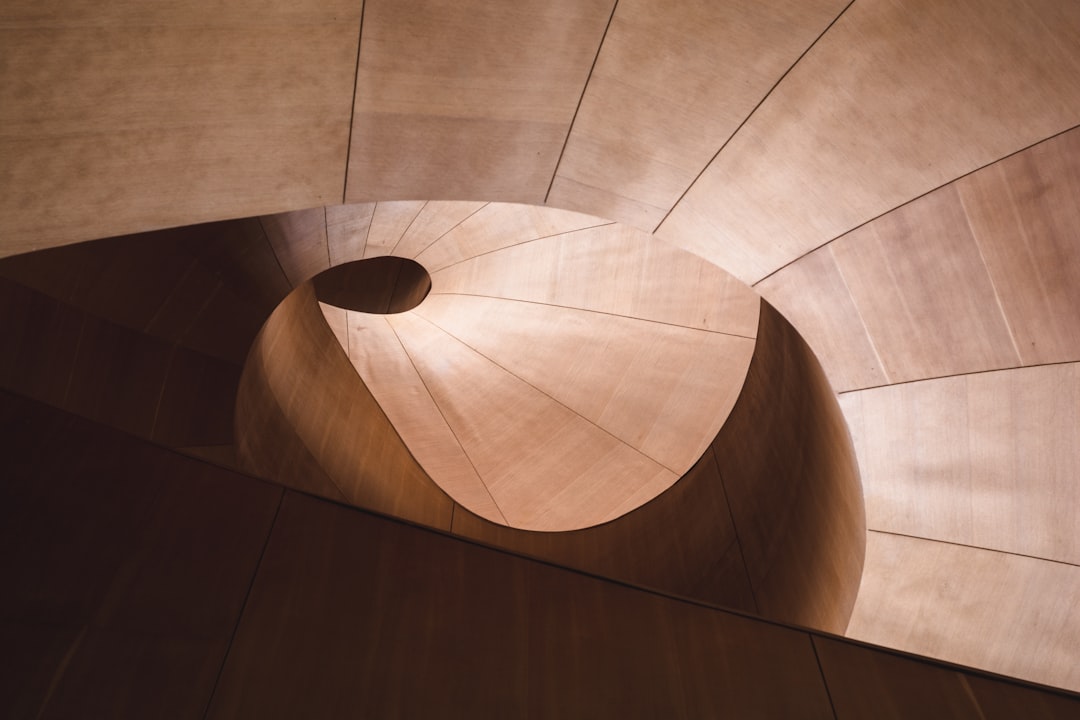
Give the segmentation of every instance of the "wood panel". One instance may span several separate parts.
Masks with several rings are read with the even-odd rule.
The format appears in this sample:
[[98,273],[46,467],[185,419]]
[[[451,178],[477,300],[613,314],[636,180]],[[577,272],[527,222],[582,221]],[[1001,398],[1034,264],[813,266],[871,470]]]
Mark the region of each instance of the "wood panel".
[[1080,489],[1076,482],[1076,469],[1080,464],[1080,449],[1075,436],[1080,422],[1080,364],[1066,364],[1003,371],[927,381],[846,394],[840,400],[854,438],[866,495],[868,526],[873,529],[994,549],[1080,565]]
[[1080,32],[1080,10],[1074,4],[1037,0],[1018,6],[1005,0],[995,2],[906,0],[902,2],[855,2],[785,78],[725,148],[656,232],[662,239],[700,254],[750,284],[858,225],[947,182],[1074,125],[1080,117],[1080,49],[1073,40]]
[[812,347],[828,376],[830,383],[838,392],[887,384],[889,380],[863,320],[833,254],[832,245],[827,245],[759,282],[754,289],[788,319]]
[[631,715],[831,717],[829,703],[806,634],[657,596],[291,494],[284,503],[208,717],[356,714],[367,716],[424,716],[432,714],[614,717]]
[[343,346],[347,349],[350,361],[395,430],[426,473],[457,502],[492,522],[506,523],[507,519],[501,512],[430,394],[412,361],[386,318],[362,313],[346,312],[346,340]]
[[1080,627],[1075,614],[1075,599],[1080,591],[1080,570],[1077,566],[970,547],[870,531],[868,535],[867,555],[862,586],[847,633],[858,639],[1024,679],[1073,690],[1080,688]]
[[[495,9],[480,0],[448,5],[422,0],[367,0],[364,12],[364,23],[358,69],[346,201],[438,199],[543,202],[589,72],[614,5],[613,0],[533,0]],[[412,159],[406,163],[399,161],[403,151]]]
[[588,310],[753,338],[757,332],[759,297],[731,275],[691,254],[655,241],[647,234],[619,224],[559,234],[477,256],[447,269],[432,271],[432,294],[467,294],[519,300]]
[[836,398],[811,350],[779,313],[763,301],[757,343],[744,390],[712,446],[718,462],[759,611],[764,616],[832,632],[843,632],[858,592],[863,563],[866,526],[859,472],[848,431]]
[[759,283],[755,288],[785,313],[815,347],[836,388],[847,390],[950,374],[1078,359],[1080,333],[1072,309],[1080,301],[1076,236],[1080,215],[1076,201],[1080,131],[1070,131],[976,172],[910,203],[806,256]]
[[755,340],[593,312],[484,297],[439,295],[422,304],[415,312],[490,360],[660,464],[681,475],[697,461],[720,429],[741,391],[754,346]]
[[[237,397],[235,433],[242,470],[354,504],[437,527],[449,528],[453,502],[419,467],[362,382],[323,317],[310,282],[295,290],[275,311],[257,338],[244,368]],[[311,478],[318,478],[318,488],[311,488]]]
[[642,0],[620,0],[578,112],[548,198],[550,204],[610,218],[651,232],[770,88],[845,6],[845,0],[816,0],[812,2],[775,1],[764,3],[680,0],[659,5]]
[[409,229],[426,204],[422,201],[403,201],[399,202],[380,202],[376,204],[364,252],[365,258],[392,254],[402,237]]
[[508,522],[515,527],[538,530],[571,530],[609,521],[659,494],[678,479],[678,475],[608,433],[425,320],[410,314],[386,316],[438,407]]
[[[945,188],[838,239],[829,246],[881,361],[884,374],[893,383],[938,376],[1017,366],[1020,362],[1014,341],[955,189]],[[922,342],[912,341],[921,334]]]
[[260,217],[260,222],[282,269],[293,288],[330,267],[330,253],[328,240],[326,210],[322,207]]
[[331,266],[362,259],[375,209],[376,203],[366,203],[362,204],[325,206],[327,239]]
[[449,201],[428,201],[400,239],[393,253],[399,256],[413,258],[484,207],[487,203],[479,202]]
[[592,227],[609,224],[607,221],[573,212],[540,207],[498,203],[490,203],[413,257],[431,273],[471,258],[532,240]]
[[994,680],[956,668],[920,662],[916,659],[826,637],[814,636],[813,640],[829,690],[837,720],[852,718],[968,717],[983,720],[1006,720],[1020,716],[1027,718],[1070,718],[1080,711],[1080,697],[1038,691],[1020,684]]
[[171,6],[133,2],[111,3],[108,8],[59,1],[7,3],[0,17],[0,62],[6,69],[0,81],[0,156],[5,157],[0,196],[0,254],[7,255],[59,244],[164,227],[327,204],[342,198],[361,5],[351,0],[283,4],[266,0],[247,0],[227,5],[199,0]]
[[188,717],[201,713],[210,697],[281,496],[280,489],[138,441],[122,433],[4,393],[0,418],[5,439],[4,480],[0,487],[0,569],[6,582],[0,609],[5,636],[17,641],[1,650],[3,674],[20,673],[31,685],[5,693],[5,716],[84,717]]
[[554,562],[559,565],[599,574],[604,577],[748,612],[758,612],[718,469],[712,453],[708,452],[673,486],[649,502],[608,523],[580,530],[559,532],[532,532],[489,523],[460,506],[454,514],[452,532],[497,547]]
[[1075,310],[1080,304],[1080,168],[1080,131],[1073,130],[956,182],[956,188],[987,267],[1023,365],[1080,360],[1080,327]]

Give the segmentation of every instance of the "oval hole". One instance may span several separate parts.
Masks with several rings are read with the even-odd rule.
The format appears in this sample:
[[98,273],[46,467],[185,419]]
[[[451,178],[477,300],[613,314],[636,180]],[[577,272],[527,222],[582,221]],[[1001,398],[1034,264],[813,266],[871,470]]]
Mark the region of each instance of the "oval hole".
[[421,303],[431,290],[431,278],[424,267],[411,259],[391,256],[382,256],[341,264],[319,274],[313,280],[317,300],[347,310],[377,314],[394,314],[411,310]]

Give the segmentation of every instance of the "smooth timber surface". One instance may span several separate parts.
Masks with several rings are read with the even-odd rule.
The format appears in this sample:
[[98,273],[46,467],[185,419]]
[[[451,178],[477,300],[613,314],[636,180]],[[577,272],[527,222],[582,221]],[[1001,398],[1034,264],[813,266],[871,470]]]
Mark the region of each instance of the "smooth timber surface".
[[1080,359],[1080,322],[1074,310],[1080,300],[1080,245],[1075,241],[1080,228],[1080,130],[1071,130],[958,180],[857,229],[788,266],[755,287],[789,317],[816,350],[837,389],[846,390],[954,374]]
[[850,637],[1016,677],[1076,691],[1080,690],[1080,663],[1076,662],[1080,643],[1080,623],[1075,622],[1076,598],[1080,596],[1080,566],[1000,552],[871,531],[868,536],[864,581],[847,632]]
[[[445,5],[424,0],[365,0],[363,29],[360,46],[346,201],[439,199],[458,200],[492,200],[541,203],[547,191],[586,80],[614,5],[613,0],[526,0],[496,7],[482,0],[469,0]],[[413,160],[401,163],[402,150]]]
[[1080,6],[1055,0],[1034,0],[1027,3],[920,0],[855,2],[780,83],[691,188],[656,232],[660,238],[701,255],[751,284],[864,222],[962,175],[1075,125],[1080,117]]
[[660,4],[643,0],[621,0],[617,5],[571,131],[547,200],[549,204],[605,217],[651,232],[781,75],[845,6],[844,0],[772,0],[768,2],[681,0]]
[[17,0],[0,9],[0,158],[4,158],[0,176],[0,256],[101,237],[336,202],[341,198],[362,3],[352,0],[280,2],[257,0],[223,3],[208,0],[163,4],[123,0],[101,3]]

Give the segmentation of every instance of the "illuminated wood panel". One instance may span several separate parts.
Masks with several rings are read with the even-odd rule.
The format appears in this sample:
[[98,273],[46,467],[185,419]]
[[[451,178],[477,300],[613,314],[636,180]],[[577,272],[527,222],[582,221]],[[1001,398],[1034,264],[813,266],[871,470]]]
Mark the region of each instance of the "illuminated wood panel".
[[780,77],[846,5],[846,0],[748,2],[687,0],[659,4],[641,0],[620,0],[584,96],[548,199],[549,204],[597,215],[652,231],[729,137]]
[[248,0],[227,4],[199,0],[170,5],[121,1],[104,6],[56,1],[6,3],[0,15],[0,113],[0,157],[4,157],[0,198],[1,255],[59,244],[204,221],[249,216],[339,202],[342,196],[361,8],[354,0],[288,3]]
[[[532,0],[496,7],[479,0],[449,5],[422,0],[367,0],[359,60],[346,201],[439,199],[543,202],[583,89],[613,7],[613,0]],[[400,162],[403,151],[412,159]]]
[[1077,654],[1080,643],[1080,625],[1075,614],[1075,599],[1080,593],[1080,567],[999,552],[870,531],[862,586],[847,633],[850,637],[1024,679],[1030,679],[1075,691],[1080,689],[1080,665]]
[[1080,565],[1080,493],[1075,472],[1080,463],[1080,449],[1076,441],[1076,429],[1080,424],[1080,364],[1063,364],[968,375],[845,394],[840,398],[854,438],[866,495],[869,528],[976,546]]
[[906,0],[903,2],[855,2],[785,78],[724,149],[657,231],[661,238],[699,254],[751,284],[849,230],[959,176],[1075,125],[1080,116],[1080,47],[1073,41],[1080,33],[1080,6],[1048,0],[1038,0],[1020,5],[1009,2]]

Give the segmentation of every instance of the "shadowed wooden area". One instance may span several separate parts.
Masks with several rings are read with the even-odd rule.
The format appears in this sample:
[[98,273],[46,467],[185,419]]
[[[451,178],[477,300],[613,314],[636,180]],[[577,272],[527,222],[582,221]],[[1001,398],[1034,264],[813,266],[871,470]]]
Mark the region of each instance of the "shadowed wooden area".
[[1025,717],[1053,719],[1075,716],[1080,698],[951,667],[928,663],[582,574],[315,498],[199,462],[30,400],[0,392],[0,430],[15,443],[4,453],[8,470],[0,489],[0,569],[11,584],[0,600],[0,711],[10,717],[277,717],[527,713],[530,717],[635,716],[865,717],[867,704],[931,712],[944,692],[956,717],[1023,711]]

